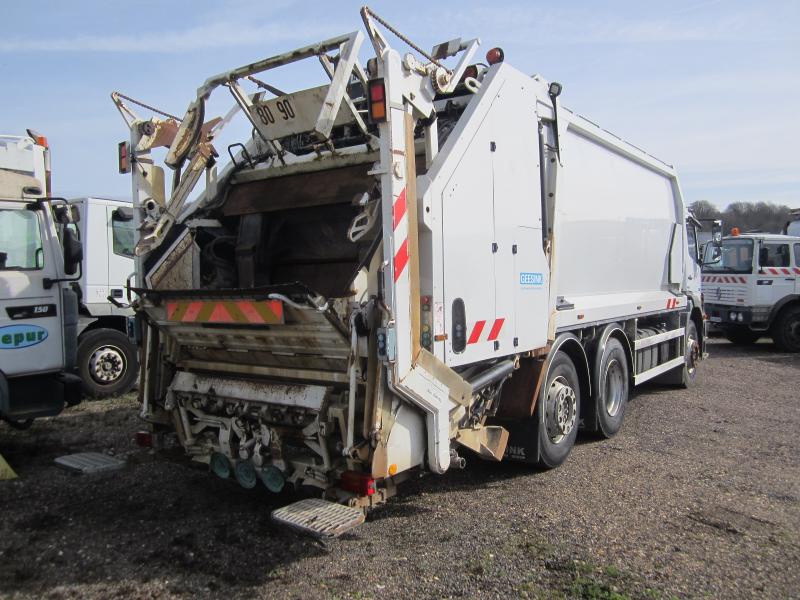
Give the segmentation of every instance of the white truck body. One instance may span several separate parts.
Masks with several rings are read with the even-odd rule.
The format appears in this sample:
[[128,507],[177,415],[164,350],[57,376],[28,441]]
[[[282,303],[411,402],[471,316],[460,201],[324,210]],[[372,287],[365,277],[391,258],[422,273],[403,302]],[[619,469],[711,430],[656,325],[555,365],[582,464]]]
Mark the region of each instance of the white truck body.
[[[724,237],[717,262],[711,262],[703,268],[702,283],[705,310],[711,323],[716,324],[733,343],[750,344],[765,336],[770,336],[782,350],[800,353],[800,236],[758,233]],[[706,254],[713,255],[713,249],[709,247]]]
[[[120,93],[111,95],[130,128],[131,144],[121,146],[121,170],[132,170],[135,220],[138,224],[136,309],[143,317],[140,395],[144,414],[156,431],[173,428],[188,454],[222,477],[232,474],[246,488],[260,479],[274,492],[285,482],[319,486],[327,497],[361,508],[383,501],[415,467],[438,473],[463,464],[460,447],[489,459],[512,458],[554,467],[566,458],[579,426],[613,436],[621,424],[629,387],[661,375],[673,383],[691,385],[703,347],[698,265],[690,256],[686,235],[687,217],[674,169],[559,105],[560,85],[529,77],[503,61],[498,48],[487,53],[488,67],[470,66],[479,42],[458,40],[437,46],[426,64],[391,47],[367,7],[361,11],[375,54],[363,70],[356,60],[364,35],[356,32],[247,65],[206,80],[182,120],[139,117]],[[205,99],[223,84],[254,128],[254,138],[229,149],[233,162],[217,174],[213,136],[228,120],[203,122]],[[250,77],[310,57],[319,57],[331,84],[286,94],[250,78],[278,96],[270,99],[242,87]],[[153,163],[152,148],[169,147],[165,166],[182,172],[169,197],[163,187],[164,170]],[[275,518],[313,532],[317,508],[276,513]],[[205,176],[206,188],[193,205],[183,206],[191,190]],[[452,68],[440,63],[447,56],[457,57]]]
[[43,139],[0,136],[0,418],[16,426],[27,426],[37,417],[57,415],[66,406],[80,401],[80,382],[72,373],[75,367],[78,312],[77,294],[70,287],[70,276],[78,264],[66,265],[60,237],[71,237],[71,232],[59,234],[56,218],[64,225],[74,217],[65,202],[47,198],[45,165],[47,149]]
[[82,216],[79,227],[84,253],[80,285],[83,294],[78,332],[78,370],[83,381],[85,393],[94,397],[106,397],[127,392],[135,384],[138,374],[137,350],[129,335],[133,313],[128,305],[124,290],[134,271],[133,247],[134,243],[134,225],[131,201],[91,197],[69,199],[70,204],[78,207]]

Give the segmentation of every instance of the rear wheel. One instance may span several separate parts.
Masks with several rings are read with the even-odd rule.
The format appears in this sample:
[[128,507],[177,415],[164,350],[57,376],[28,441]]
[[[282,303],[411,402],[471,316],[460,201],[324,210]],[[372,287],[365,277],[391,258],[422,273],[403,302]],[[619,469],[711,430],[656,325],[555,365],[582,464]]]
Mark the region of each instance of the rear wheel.
[[557,352],[551,363],[546,381],[542,387],[535,411],[535,416],[538,427],[539,465],[548,468],[555,468],[565,461],[574,444],[578,428],[578,417],[580,413],[580,391],[578,374],[572,360],[564,352]]
[[598,384],[595,407],[600,431],[604,437],[610,438],[617,433],[622,424],[629,393],[629,375],[626,355],[622,344],[616,338],[610,338],[607,342],[600,359],[598,375]]
[[779,316],[773,328],[772,336],[776,346],[781,350],[787,352],[800,352],[800,306],[793,306],[783,310]]
[[736,345],[751,345],[756,343],[762,336],[761,332],[756,332],[744,326],[738,326],[730,328],[726,328],[724,332],[725,337],[732,343]]
[[138,368],[137,350],[126,335],[118,331],[110,329],[97,329],[87,332],[81,339],[78,346],[78,364],[84,391],[90,397],[101,398],[124,393],[130,390],[136,380]]

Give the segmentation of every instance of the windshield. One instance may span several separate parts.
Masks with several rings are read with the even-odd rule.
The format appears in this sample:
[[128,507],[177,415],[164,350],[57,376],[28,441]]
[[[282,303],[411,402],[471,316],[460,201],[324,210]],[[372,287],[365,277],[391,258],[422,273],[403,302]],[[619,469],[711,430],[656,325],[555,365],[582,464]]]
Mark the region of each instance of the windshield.
[[753,253],[753,241],[750,239],[723,239],[721,248],[717,249],[713,245],[709,244],[707,248],[708,257],[705,260],[713,260],[721,255],[721,260],[712,264],[706,264],[703,269],[704,272],[723,273],[752,273]]
[[0,209],[0,270],[42,269],[43,265],[42,240],[36,211]]

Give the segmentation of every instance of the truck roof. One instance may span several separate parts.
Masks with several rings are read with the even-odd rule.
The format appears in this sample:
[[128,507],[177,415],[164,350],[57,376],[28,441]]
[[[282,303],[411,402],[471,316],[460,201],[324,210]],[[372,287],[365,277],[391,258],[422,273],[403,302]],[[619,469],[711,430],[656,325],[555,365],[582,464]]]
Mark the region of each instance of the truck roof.
[[768,233],[743,233],[736,236],[726,236],[722,239],[726,240],[742,238],[749,239],[761,239],[769,241],[794,243],[792,242],[800,242],[800,237],[780,234]]

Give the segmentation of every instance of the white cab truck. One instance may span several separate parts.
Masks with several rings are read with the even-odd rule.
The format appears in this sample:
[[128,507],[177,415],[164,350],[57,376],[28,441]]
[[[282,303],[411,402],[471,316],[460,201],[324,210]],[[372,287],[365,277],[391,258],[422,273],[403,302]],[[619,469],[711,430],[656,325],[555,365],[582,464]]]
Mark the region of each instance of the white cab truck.
[[[84,249],[84,259],[79,280],[72,286],[79,294],[80,319],[78,325],[78,372],[83,380],[85,394],[95,397],[104,397],[126,392],[134,385],[138,372],[137,349],[128,334],[133,313],[124,300],[123,293],[127,278],[133,274],[133,213],[130,201],[88,197],[68,200],[68,203],[77,207],[82,218],[77,224],[77,230]],[[50,190],[50,150],[44,145],[47,139],[31,130],[27,136],[0,135],[0,168],[21,175],[26,175],[44,183],[46,189]]]
[[718,326],[729,340],[736,344],[752,344],[766,336],[771,337],[779,349],[789,352],[800,352],[800,236],[757,233],[726,236],[718,247],[706,246],[706,264],[703,268],[702,285],[705,311],[710,322]]
[[[689,251],[686,210],[673,168],[560,105],[561,86],[513,68],[496,47],[477,60],[478,40],[455,40],[405,56],[388,42],[397,32],[363,8],[365,29],[262,60],[208,78],[182,118],[139,116],[132,97],[111,94],[130,129],[130,142],[119,145],[121,170],[133,173],[134,218],[138,228],[135,308],[142,328],[140,396],[143,414],[153,427],[140,440],[173,430],[190,457],[249,489],[261,483],[276,493],[286,485],[316,487],[321,495],[274,511],[273,519],[317,535],[334,535],[363,520],[362,509],[385,501],[404,478],[425,471],[441,474],[465,464],[465,453],[491,460],[512,459],[553,468],[566,460],[580,427],[606,437],[620,430],[631,387],[656,378],[685,387],[694,383],[704,344],[699,268]],[[272,69],[306,59],[322,63],[320,85],[286,93],[268,83]],[[218,172],[214,136],[240,110],[254,135],[226,149],[233,160]],[[235,107],[223,120],[204,114],[211,92],[231,93]],[[366,38],[373,53],[363,66],[358,57]],[[165,168],[154,162],[154,148],[166,147]],[[193,203],[186,200],[200,181],[205,185]],[[162,182],[173,171],[169,194]]]
[[79,213],[63,200],[48,198],[49,175],[46,139],[32,132],[29,137],[0,136],[0,418],[19,429],[29,426],[35,418],[56,415],[67,405],[77,404],[81,398],[80,379],[75,375],[78,316],[78,295],[71,286],[80,267],[81,247],[74,229]]
[[134,272],[133,252],[134,248],[133,212],[131,202],[102,198],[89,197],[68,200],[70,204],[78,207],[82,216],[78,225],[84,248],[84,256],[80,287],[82,294],[78,332],[78,371],[84,383],[84,392],[91,397],[105,397],[127,392],[133,387],[138,375],[138,349],[131,339],[133,310],[129,308],[124,292],[127,280]]

